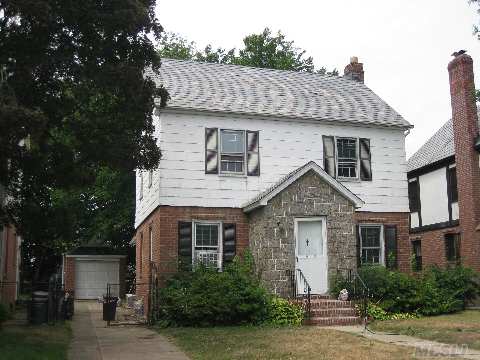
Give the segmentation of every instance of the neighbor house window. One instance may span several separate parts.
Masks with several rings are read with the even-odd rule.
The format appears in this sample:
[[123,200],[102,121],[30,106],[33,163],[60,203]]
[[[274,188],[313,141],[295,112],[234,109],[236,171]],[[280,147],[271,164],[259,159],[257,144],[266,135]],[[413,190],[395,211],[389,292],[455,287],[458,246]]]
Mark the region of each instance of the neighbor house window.
[[452,167],[454,168],[448,168],[447,171],[447,179],[448,193],[450,198],[450,202],[453,203],[458,202],[458,193],[457,184],[456,167]]
[[229,130],[220,130],[220,171],[223,173],[244,173],[245,161],[245,153],[246,149],[245,142],[245,131]]
[[152,261],[153,257],[153,232],[152,227],[149,227],[149,241],[150,255],[150,259],[149,257],[150,262]]
[[366,264],[383,264],[383,236],[382,225],[360,225],[359,228],[360,245],[361,263],[365,265]]
[[337,171],[338,177],[345,178],[357,178],[358,159],[357,150],[357,139],[349,138],[336,138],[337,150]]
[[413,260],[413,270],[416,271],[421,271],[422,269],[422,255],[421,240],[414,240],[413,242],[412,240]]
[[417,180],[408,183],[408,192],[409,202],[410,212],[418,212],[420,209],[419,185]]
[[220,223],[210,223],[194,222],[194,239],[193,243],[194,251],[194,264],[202,264],[209,267],[217,268],[221,268],[221,243],[220,238],[221,232]]
[[141,170],[139,173],[139,198],[140,200],[143,199],[143,173]]
[[460,235],[458,234],[445,234],[445,250],[446,260],[449,262],[454,262],[459,263],[460,261]]

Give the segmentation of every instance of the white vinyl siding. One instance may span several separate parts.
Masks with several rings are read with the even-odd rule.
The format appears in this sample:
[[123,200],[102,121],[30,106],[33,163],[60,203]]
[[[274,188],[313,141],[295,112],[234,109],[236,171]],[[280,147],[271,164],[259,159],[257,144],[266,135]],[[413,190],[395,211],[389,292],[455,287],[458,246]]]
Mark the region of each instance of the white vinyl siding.
[[[161,115],[161,130],[158,137],[158,144],[162,151],[162,158],[158,172],[159,187],[149,207],[141,205],[136,214],[136,227],[140,224],[157,205],[219,207],[239,207],[292,171],[310,161],[314,161],[323,167],[323,146],[322,135],[370,139],[371,163],[373,177],[372,181],[360,181],[356,179],[342,183],[366,203],[359,211],[388,212],[409,212],[408,203],[404,138],[403,129],[324,124],[320,122],[306,122],[257,118],[252,117],[209,115],[198,113],[176,113],[172,111],[163,111]],[[254,129],[260,132],[260,176],[212,176],[205,173],[205,128],[232,129]]]
[[445,166],[441,168],[419,176],[422,226],[430,225],[449,221],[446,170]]

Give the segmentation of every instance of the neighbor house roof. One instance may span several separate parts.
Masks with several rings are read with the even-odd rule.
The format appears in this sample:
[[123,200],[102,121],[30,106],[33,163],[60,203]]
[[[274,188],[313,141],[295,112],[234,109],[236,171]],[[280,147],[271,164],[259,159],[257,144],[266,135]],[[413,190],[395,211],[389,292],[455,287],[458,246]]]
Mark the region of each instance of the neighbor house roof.
[[[409,172],[431,165],[455,155],[454,135],[453,128],[453,122],[451,118],[416,152],[408,159],[407,166],[407,171]],[[480,120],[479,125],[480,127]]]
[[337,76],[323,75],[311,73],[267,69],[242,66],[168,59],[163,59],[159,74],[155,74],[151,69],[146,71],[146,76],[152,77],[158,86],[163,85],[171,95],[166,108],[175,109],[242,114],[285,118],[367,124],[408,128],[412,126],[398,113],[364,84],[353,80]]
[[364,202],[341,183],[326,173],[318,164],[313,161],[311,161],[296,169],[282,178],[275,184],[242,206],[244,212],[249,212],[259,207],[266,206],[269,201],[283,190],[305,174],[310,171],[314,171],[316,173],[327,183],[340,193],[348,200],[352,202],[357,209],[363,206]]

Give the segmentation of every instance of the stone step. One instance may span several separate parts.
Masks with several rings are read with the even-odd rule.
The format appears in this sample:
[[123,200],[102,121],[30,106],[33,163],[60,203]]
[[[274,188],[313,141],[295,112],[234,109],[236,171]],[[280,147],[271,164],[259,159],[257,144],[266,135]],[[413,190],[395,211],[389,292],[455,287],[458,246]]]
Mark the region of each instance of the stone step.
[[341,325],[339,326],[355,325],[361,323],[361,318],[357,316],[344,316],[340,317],[312,317],[304,322],[308,325],[330,326]]
[[319,308],[311,309],[310,313],[312,318],[313,317],[349,317],[353,316],[353,317],[357,316],[357,312],[354,308],[348,307],[350,308],[331,308],[323,309]]

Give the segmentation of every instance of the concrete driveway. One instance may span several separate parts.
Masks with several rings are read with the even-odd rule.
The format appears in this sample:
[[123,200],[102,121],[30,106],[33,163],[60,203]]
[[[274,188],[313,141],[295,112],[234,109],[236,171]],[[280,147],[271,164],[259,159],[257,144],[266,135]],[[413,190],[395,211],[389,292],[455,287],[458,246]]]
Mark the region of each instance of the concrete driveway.
[[69,360],[141,360],[145,359],[154,360],[188,360],[189,358],[174,345],[164,337],[144,326],[113,326],[107,327],[105,322],[102,319],[102,305],[95,302],[75,302],[75,315],[72,323],[73,339],[69,351]]

